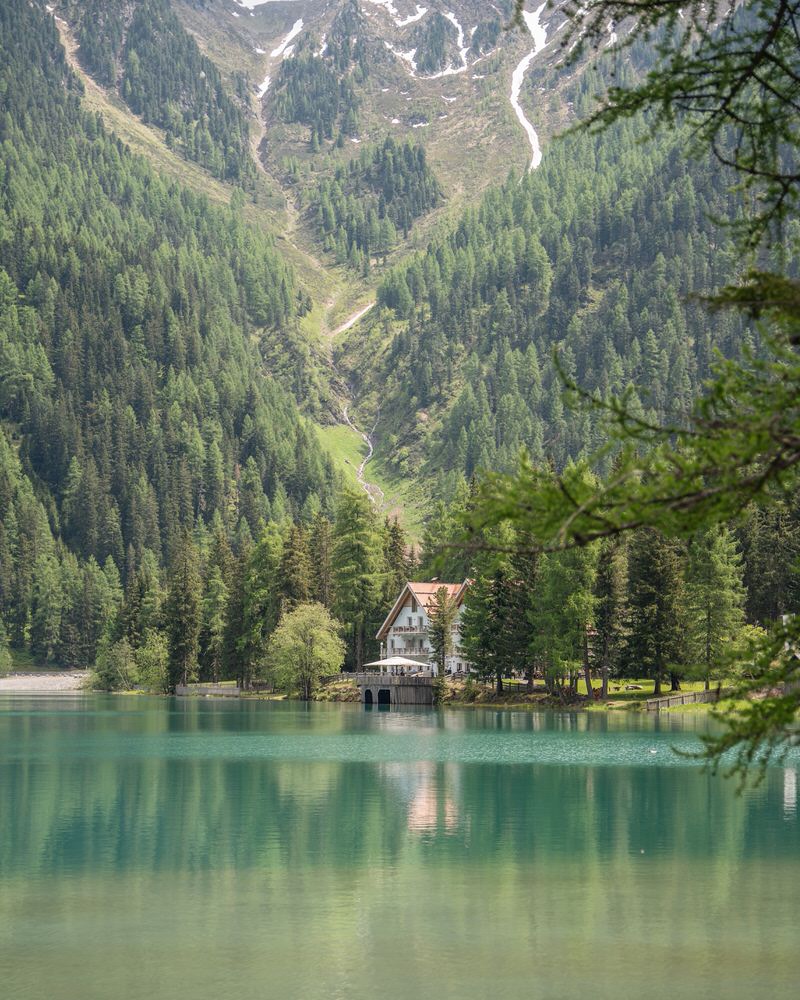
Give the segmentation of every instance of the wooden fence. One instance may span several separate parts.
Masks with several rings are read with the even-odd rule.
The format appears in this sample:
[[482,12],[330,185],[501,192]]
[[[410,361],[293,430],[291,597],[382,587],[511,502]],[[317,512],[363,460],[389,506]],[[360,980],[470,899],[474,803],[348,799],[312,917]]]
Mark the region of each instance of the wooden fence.
[[664,708],[695,703],[713,703],[725,696],[726,691],[720,688],[704,691],[675,692],[667,695],[649,699],[644,702],[644,706],[647,711],[659,711]]
[[175,694],[180,697],[194,696],[203,697],[229,697],[238,698],[241,693],[239,686],[206,684],[204,685],[176,685]]

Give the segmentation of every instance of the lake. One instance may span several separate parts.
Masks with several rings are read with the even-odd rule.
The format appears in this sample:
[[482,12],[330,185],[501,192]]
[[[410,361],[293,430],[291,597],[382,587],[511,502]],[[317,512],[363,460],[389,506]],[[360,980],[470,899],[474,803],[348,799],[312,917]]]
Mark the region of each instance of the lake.
[[6,697],[0,701],[0,994],[7,1000],[373,1000],[569,998],[794,998],[800,989],[800,834],[798,765],[771,768],[763,785],[738,796],[735,785],[674,754],[671,748],[695,749],[705,716],[640,717],[627,714],[369,710],[357,705],[181,700],[86,695],[75,697]]

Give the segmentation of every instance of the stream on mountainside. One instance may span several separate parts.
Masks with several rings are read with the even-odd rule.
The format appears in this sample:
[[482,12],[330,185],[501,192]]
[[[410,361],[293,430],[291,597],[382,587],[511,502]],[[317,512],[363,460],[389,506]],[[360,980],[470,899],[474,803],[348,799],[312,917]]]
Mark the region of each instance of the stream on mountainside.
[[371,432],[367,433],[360,431],[353,422],[349,415],[347,403],[342,410],[345,423],[360,436],[367,446],[368,452],[356,470],[358,484],[365,490],[375,508],[380,510],[385,500],[385,493],[377,484],[367,481],[364,474],[365,468],[374,455],[374,443],[373,438],[377,424],[378,417]]
[[519,101],[519,97],[524,80],[525,74],[536,55],[544,49],[547,44],[547,28],[540,24],[540,17],[547,3],[543,3],[533,12],[522,10],[522,16],[529,32],[534,42],[534,48],[522,59],[513,72],[510,96],[510,102],[518,119],[528,138],[532,152],[531,161],[528,169],[532,170],[538,167],[542,158],[542,152],[537,132],[526,116]]

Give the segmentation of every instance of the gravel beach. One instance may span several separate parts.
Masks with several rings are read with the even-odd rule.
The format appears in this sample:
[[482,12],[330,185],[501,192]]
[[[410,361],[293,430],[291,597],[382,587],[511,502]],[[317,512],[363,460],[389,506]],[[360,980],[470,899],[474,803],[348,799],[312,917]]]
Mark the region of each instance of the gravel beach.
[[47,693],[74,692],[82,689],[88,677],[88,671],[66,671],[58,673],[37,673],[13,674],[0,678],[0,693],[26,692],[30,693],[41,692]]

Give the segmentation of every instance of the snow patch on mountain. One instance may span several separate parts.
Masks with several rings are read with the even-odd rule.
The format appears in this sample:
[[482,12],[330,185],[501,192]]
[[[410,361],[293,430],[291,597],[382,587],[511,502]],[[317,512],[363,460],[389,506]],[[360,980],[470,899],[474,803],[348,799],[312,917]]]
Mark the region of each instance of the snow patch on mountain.
[[522,59],[513,72],[510,98],[510,102],[518,119],[526,134],[531,147],[532,154],[529,170],[537,169],[543,156],[537,133],[525,114],[519,102],[519,97],[526,72],[536,55],[544,49],[547,44],[547,28],[540,24],[540,17],[547,4],[543,2],[535,12],[523,11],[522,15],[528,30],[534,42],[534,48]]
[[418,4],[417,4],[415,13],[404,18],[395,18],[395,25],[399,28],[405,27],[420,20],[428,11],[428,9]]
[[274,58],[278,58],[284,53],[291,42],[300,32],[303,28],[304,24],[303,19],[299,18],[294,24],[292,28],[288,33],[281,44],[269,54]]

